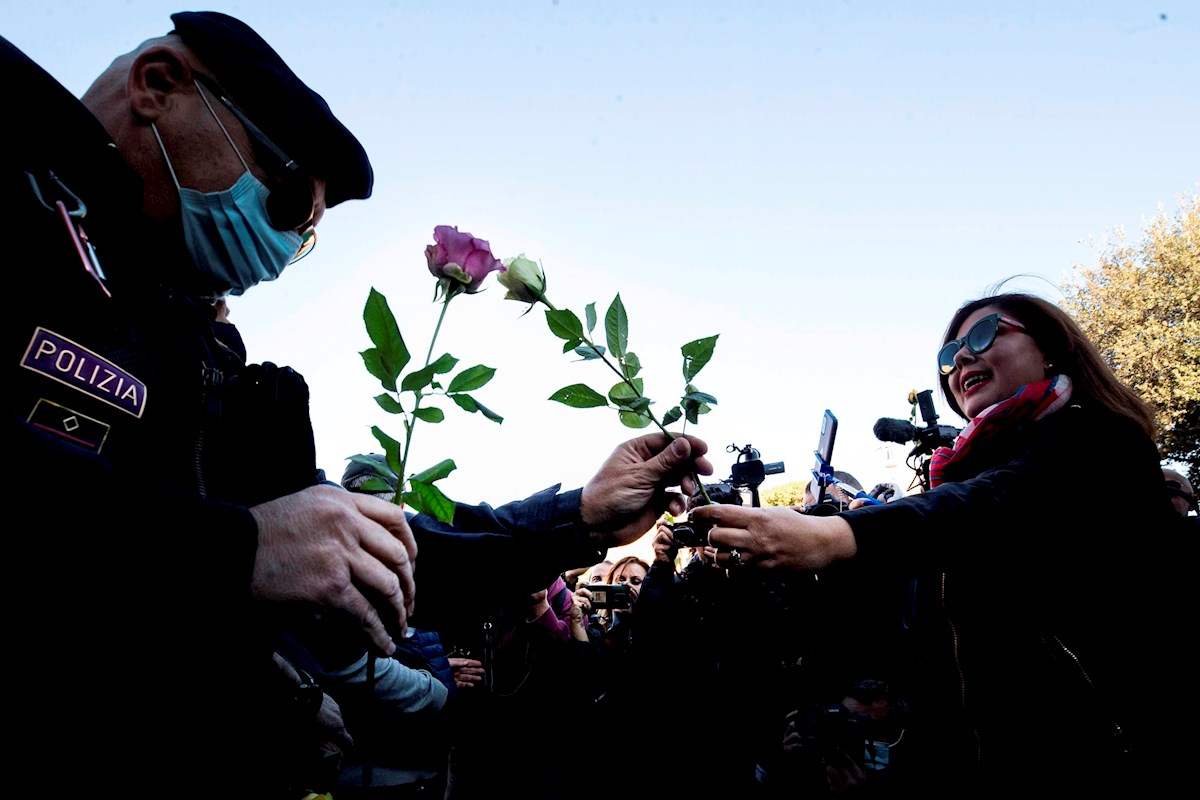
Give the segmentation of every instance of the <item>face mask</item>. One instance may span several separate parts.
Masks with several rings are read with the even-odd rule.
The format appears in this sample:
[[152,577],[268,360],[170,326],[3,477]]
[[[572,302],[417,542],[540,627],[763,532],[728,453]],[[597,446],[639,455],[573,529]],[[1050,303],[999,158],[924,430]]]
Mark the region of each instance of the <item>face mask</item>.
[[156,127],[151,126],[178,191],[185,244],[197,268],[217,281],[233,295],[240,295],[259,282],[275,280],[301,247],[302,237],[294,231],[280,231],[271,226],[265,202],[269,194],[267,187],[253,175],[237,147],[199,88],[206,105],[245,168],[244,172],[228,190],[206,193],[180,186],[171,162]]

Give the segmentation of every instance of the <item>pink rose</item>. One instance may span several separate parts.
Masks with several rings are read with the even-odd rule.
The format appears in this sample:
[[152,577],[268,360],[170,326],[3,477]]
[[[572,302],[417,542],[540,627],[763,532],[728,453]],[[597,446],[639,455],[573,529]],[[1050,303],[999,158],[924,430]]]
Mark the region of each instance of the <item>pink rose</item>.
[[429,271],[438,279],[447,279],[461,283],[468,294],[477,292],[486,276],[493,271],[505,271],[505,266],[491,254],[489,242],[474,237],[469,233],[459,232],[456,227],[440,225],[434,228],[434,237],[436,244],[427,246],[426,253]]

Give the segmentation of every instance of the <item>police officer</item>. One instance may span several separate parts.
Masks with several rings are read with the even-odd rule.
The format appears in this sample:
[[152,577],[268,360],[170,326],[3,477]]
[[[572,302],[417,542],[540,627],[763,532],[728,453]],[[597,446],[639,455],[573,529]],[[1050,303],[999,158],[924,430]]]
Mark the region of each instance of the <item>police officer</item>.
[[254,31],[226,14],[175,13],[173,31],[115,59],[79,101],[13,46],[0,38],[0,66],[14,115],[5,125],[0,154],[9,326],[7,506],[23,523],[8,545],[6,668],[12,756],[42,790],[131,795],[267,794],[286,784],[270,772],[269,745],[285,733],[279,704],[259,691],[280,608],[319,607],[354,620],[381,653],[390,653],[414,606],[413,562],[421,545],[422,604],[449,605],[454,593],[442,589],[476,563],[511,562],[525,593],[547,584],[562,568],[598,561],[605,547],[639,536],[671,501],[662,489],[708,469],[703,442],[648,436],[620,445],[584,489],[562,493],[556,487],[499,509],[459,507],[456,528],[404,514],[385,502],[318,484],[307,414],[307,387],[296,373],[267,364],[246,367],[236,331],[213,318],[214,299],[272,279],[315,244],[316,227],[328,207],[371,195],[371,165],[357,140]]

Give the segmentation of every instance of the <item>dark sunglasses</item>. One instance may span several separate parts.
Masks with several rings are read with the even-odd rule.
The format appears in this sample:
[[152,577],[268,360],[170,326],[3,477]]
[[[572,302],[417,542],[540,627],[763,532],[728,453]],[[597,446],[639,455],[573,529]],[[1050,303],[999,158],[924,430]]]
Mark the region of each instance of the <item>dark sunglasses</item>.
[[231,100],[216,80],[201,73],[195,73],[196,80],[223,104],[239,122],[250,138],[256,152],[256,161],[267,173],[270,191],[267,201],[267,210],[272,226],[281,231],[301,231],[302,245],[290,263],[300,260],[314,248],[317,240],[316,230],[312,222],[314,215],[314,183],[312,178],[303,171],[295,161],[289,157]]
[[938,355],[938,363],[941,374],[948,375],[956,370],[955,358],[960,349],[965,345],[972,354],[978,355],[989,349],[993,344],[998,334],[1000,324],[1004,323],[1020,331],[1025,331],[1025,326],[1000,314],[996,313],[982,318],[970,328],[966,335],[960,339],[949,341],[940,348]]

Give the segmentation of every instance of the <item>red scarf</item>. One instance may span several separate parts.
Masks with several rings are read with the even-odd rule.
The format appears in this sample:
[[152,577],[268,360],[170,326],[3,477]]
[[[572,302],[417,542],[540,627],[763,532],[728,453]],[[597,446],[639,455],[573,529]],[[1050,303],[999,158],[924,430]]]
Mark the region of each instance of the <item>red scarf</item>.
[[988,407],[973,419],[956,439],[952,448],[942,447],[935,450],[930,462],[930,487],[936,487],[948,481],[946,470],[953,465],[965,461],[973,451],[988,444],[1011,430],[1017,424],[1039,420],[1063,407],[1069,402],[1072,391],[1071,381],[1065,374],[1021,386],[1012,396]]

